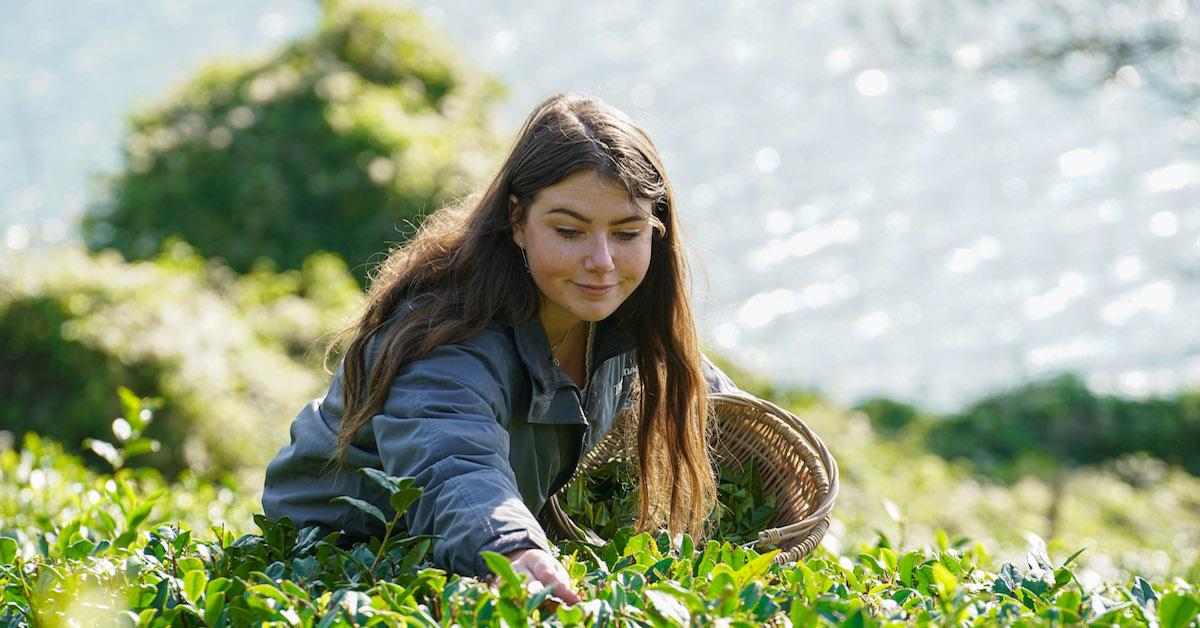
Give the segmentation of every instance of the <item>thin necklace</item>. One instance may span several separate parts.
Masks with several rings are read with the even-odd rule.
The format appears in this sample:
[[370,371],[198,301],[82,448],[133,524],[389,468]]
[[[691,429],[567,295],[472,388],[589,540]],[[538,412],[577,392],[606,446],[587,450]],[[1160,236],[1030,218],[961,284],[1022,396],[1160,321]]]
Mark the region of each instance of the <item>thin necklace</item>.
[[552,361],[557,366],[561,366],[561,364],[557,352],[559,348],[565,341],[577,324],[571,326],[557,344],[552,345]]

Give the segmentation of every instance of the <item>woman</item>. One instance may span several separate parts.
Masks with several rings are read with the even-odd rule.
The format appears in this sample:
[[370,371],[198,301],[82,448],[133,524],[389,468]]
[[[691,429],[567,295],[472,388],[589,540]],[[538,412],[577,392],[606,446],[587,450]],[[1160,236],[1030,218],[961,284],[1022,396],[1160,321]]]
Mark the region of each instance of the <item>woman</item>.
[[540,103],[525,122],[509,155],[485,192],[430,216],[411,242],[392,251],[372,281],[365,314],[345,332],[353,336],[326,396],[304,407],[291,427],[291,441],[268,467],[263,502],[267,516],[344,530],[351,539],[383,534],[377,522],[333,498],[343,494],[365,499],[391,515],[387,495],[353,468],[370,467],[413,478],[424,494],[404,515],[409,533],[438,535],[432,558],[441,567],[470,576],[489,573],[479,554],[486,549],[508,555],[516,569],[549,586],[568,604],[578,600],[535,515],[572,475],[580,458],[606,434],[638,380],[639,527],[703,535],[704,522],[715,500],[715,482],[706,449],[706,391],[733,389],[731,382],[700,355],[687,294],[688,281],[672,190],[658,154],[648,136],[623,113],[594,98],[559,93]]

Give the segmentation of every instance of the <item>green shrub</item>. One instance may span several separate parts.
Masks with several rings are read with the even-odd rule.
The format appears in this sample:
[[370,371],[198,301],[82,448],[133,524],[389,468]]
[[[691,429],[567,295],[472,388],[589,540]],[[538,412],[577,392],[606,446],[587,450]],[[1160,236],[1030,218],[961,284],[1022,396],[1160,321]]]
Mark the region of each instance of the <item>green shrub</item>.
[[[126,263],[116,254],[92,255],[73,247],[7,254],[0,261],[0,354],[5,356],[0,372],[10,383],[0,398],[0,428],[20,434],[36,431],[76,448],[85,437],[104,437],[121,410],[114,392],[121,386],[134,386],[139,393],[162,398],[163,406],[147,435],[162,442],[163,448],[149,461],[165,471],[260,469],[286,440],[288,423],[302,403],[319,393],[321,377],[290,357],[278,339],[262,330],[269,327],[262,311],[240,309],[232,295],[240,290],[242,303],[257,302],[259,309],[282,310],[281,300],[295,294],[284,290],[278,298],[251,297],[250,283],[268,284],[260,275],[240,283],[228,270],[200,259],[180,245],[156,261]],[[291,330],[284,334],[306,343],[315,332]],[[277,316],[278,329],[288,329],[287,317]]]
[[854,409],[865,413],[876,430],[885,433],[897,433],[920,420],[920,415],[918,410],[915,406],[884,397],[874,397],[856,405]]
[[363,2],[327,2],[318,31],[264,60],[215,62],[160,103],[132,115],[123,148],[126,169],[110,180],[108,200],[90,208],[81,228],[91,249],[118,248],[129,260],[154,256],[168,237],[179,234],[207,257],[220,257],[237,272],[247,272],[263,257],[286,269],[297,268],[311,251],[333,251],[349,262],[360,280],[366,276],[367,264],[391,242],[403,240],[422,214],[467,191],[496,158],[498,144],[491,126],[491,110],[503,92],[498,83],[468,67],[447,37],[428,26],[416,11]]
[[930,449],[946,457],[963,457],[971,460],[983,471],[1012,481],[1034,466],[1050,470],[1062,467],[1095,464],[1129,454],[1144,452],[1169,463],[1182,466],[1194,474],[1200,474],[1200,458],[1195,455],[1196,443],[1200,442],[1200,393],[1185,393],[1169,398],[1134,400],[1093,393],[1076,375],[1064,375],[1045,381],[1028,384],[986,398],[970,406],[963,412],[932,424],[927,436]]

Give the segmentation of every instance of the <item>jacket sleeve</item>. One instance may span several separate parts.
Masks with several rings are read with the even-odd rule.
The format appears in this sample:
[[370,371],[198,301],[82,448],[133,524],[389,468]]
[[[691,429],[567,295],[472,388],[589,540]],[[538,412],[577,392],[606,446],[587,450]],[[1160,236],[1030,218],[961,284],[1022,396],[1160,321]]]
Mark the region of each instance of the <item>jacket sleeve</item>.
[[714,364],[710,360],[706,355],[701,354],[702,360],[702,371],[708,386],[708,393],[726,393],[741,392],[732,379]]
[[509,459],[509,437],[506,427],[510,410],[509,388],[500,384],[508,374],[483,347],[470,344],[443,345],[424,358],[403,367],[394,380],[381,414],[374,416],[372,426],[384,470],[394,476],[411,476],[424,493],[404,515],[410,533],[443,537],[433,544],[433,560],[438,566],[460,574],[481,576],[490,572],[479,554],[484,550],[506,553],[521,548],[550,548],[544,532],[521,498]]

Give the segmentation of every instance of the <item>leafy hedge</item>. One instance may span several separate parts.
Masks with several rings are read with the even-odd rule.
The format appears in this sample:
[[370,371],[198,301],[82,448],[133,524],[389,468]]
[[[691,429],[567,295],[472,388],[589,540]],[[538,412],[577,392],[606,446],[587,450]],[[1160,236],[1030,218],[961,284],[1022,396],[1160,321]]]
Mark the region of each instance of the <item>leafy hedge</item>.
[[982,399],[960,413],[932,423],[926,436],[930,449],[948,458],[966,457],[982,470],[1010,480],[1032,467],[1049,468],[1095,464],[1128,454],[1146,453],[1171,464],[1182,466],[1193,474],[1200,475],[1200,456],[1196,456],[1196,443],[1200,443],[1200,392],[1185,392],[1166,398],[1137,400],[1093,393],[1077,375],[1064,375],[1045,381],[1032,383]]
[[125,170],[108,181],[109,199],[89,209],[81,230],[91,249],[116,248],[131,260],[154,256],[169,236],[180,235],[208,257],[220,257],[239,273],[249,271],[260,258],[271,260],[283,268],[298,268],[310,251],[333,251],[349,262],[359,279],[365,278],[368,260],[405,235],[422,214],[467,191],[499,154],[490,114],[504,91],[500,84],[469,66],[445,36],[427,25],[417,11],[370,1],[325,1],[319,30],[263,60],[214,62],[163,101],[132,116],[123,146]]
[[357,286],[335,258],[311,258],[304,270],[277,275],[262,271],[239,279],[225,268],[196,257],[185,245],[177,244],[154,261],[126,263],[116,254],[92,255],[73,247],[5,254],[0,263],[0,377],[9,384],[0,399],[0,429],[44,434],[71,445],[108,434],[111,421],[123,411],[112,391],[127,384],[164,401],[157,420],[147,433],[165,446],[147,461],[166,471],[261,469],[287,438],[287,424],[304,400],[317,394],[322,384],[318,372],[298,361],[336,317],[345,316],[357,303]]
[[[434,625],[735,625],[965,625],[1073,623],[1104,625],[1158,624],[1164,628],[1195,626],[1200,599],[1196,586],[1179,580],[1157,584],[1138,577],[1085,585],[1074,571],[1075,556],[1053,561],[1039,543],[1032,544],[1023,564],[994,564],[982,545],[940,535],[935,546],[903,549],[880,543],[836,555],[822,549],[797,565],[773,565],[773,552],[763,553],[718,539],[699,547],[684,535],[675,540],[623,529],[600,548],[569,542],[559,545],[562,561],[585,602],[572,607],[556,605],[547,592],[522,581],[499,554],[485,556],[496,577],[494,584],[450,574],[427,564],[431,539],[395,536],[343,549],[337,537],[255,517],[259,533],[240,535],[224,522],[197,527],[171,517],[196,521],[197,510],[219,519],[225,513],[199,501],[214,496],[205,485],[169,486],[153,470],[92,476],[52,446],[32,438],[21,453],[0,452],[0,507],[5,515],[0,537],[0,625],[246,625],[263,622],[301,626]],[[399,514],[415,495],[410,481],[376,474],[371,478],[392,491]],[[30,519],[13,519],[11,509],[27,513],[43,500],[57,501],[62,510]]]

